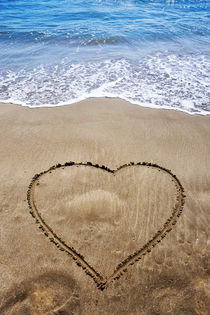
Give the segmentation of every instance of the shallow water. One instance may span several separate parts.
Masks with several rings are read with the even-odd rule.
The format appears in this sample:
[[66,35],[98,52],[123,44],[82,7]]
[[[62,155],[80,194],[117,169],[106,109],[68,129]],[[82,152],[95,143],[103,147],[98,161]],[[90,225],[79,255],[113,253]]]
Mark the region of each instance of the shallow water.
[[75,1],[53,0],[12,1],[0,0],[0,100],[4,102],[11,102],[32,107],[43,106],[52,106],[68,104],[90,97],[106,96],[111,97],[120,97],[140,105],[158,108],[171,108],[191,113],[210,114],[210,91],[209,87],[210,59],[209,45],[210,41],[209,19],[210,1],[181,0],[175,1],[166,0],[140,1],[122,0],[124,1],[104,0]]

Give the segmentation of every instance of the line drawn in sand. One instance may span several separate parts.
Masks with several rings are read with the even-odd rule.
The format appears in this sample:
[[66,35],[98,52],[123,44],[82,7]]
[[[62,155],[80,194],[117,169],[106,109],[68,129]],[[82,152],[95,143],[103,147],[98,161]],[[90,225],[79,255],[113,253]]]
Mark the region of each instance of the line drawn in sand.
[[[103,165],[93,164],[90,162],[82,163],[84,162],[78,163],[70,161],[63,164],[58,164],[51,167],[47,170],[34,175],[28,188],[27,195],[27,199],[29,207],[29,212],[39,225],[39,227],[49,239],[59,250],[64,251],[73,258],[77,265],[83,269],[87,275],[88,275],[93,279],[100,290],[104,290],[113,281],[118,279],[126,272],[128,267],[143,258],[142,257],[151,252],[152,248],[159,244],[164,237],[170,232],[180,216],[183,210],[185,194],[184,193],[184,189],[178,178],[169,170],[156,164],[145,162],[140,162],[136,163],[132,162],[123,165],[114,170],[112,170]],[[149,167],[168,174],[172,179],[176,187],[177,193],[176,203],[170,216],[165,223],[162,228],[158,230],[154,236],[142,247],[130,255],[124,260],[118,264],[113,273],[107,278],[103,277],[100,273],[95,270],[75,248],[66,244],[61,238],[57,236],[51,228],[43,219],[37,209],[34,198],[34,190],[40,178],[46,174],[56,169],[74,166],[80,166],[98,168],[105,172],[108,172],[114,174],[125,168],[132,166],[141,167]]]

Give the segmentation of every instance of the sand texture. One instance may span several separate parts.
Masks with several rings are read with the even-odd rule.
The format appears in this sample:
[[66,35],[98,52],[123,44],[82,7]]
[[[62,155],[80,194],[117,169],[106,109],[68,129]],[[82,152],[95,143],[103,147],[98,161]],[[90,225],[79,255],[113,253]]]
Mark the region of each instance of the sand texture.
[[63,107],[31,109],[11,104],[0,104],[0,159],[1,163],[0,200],[0,314],[10,315],[38,314],[58,315],[77,314],[138,314],[142,315],[159,314],[208,314],[210,293],[208,233],[210,205],[210,116],[193,116],[179,112],[142,108],[118,99],[90,99],[79,103]]

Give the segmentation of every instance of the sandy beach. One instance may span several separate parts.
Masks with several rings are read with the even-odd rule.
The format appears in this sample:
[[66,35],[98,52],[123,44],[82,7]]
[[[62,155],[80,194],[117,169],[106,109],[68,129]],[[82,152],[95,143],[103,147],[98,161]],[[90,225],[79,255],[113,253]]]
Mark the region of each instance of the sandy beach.
[[[0,104],[0,159],[1,163],[0,184],[0,314],[10,315],[37,314],[59,315],[78,314],[116,314],[161,315],[170,314],[181,315],[208,314],[210,293],[208,233],[210,202],[209,188],[210,184],[210,116],[191,115],[176,111],[144,108],[119,99],[103,98],[93,98],[71,105],[52,108],[31,108],[10,104]],[[102,291],[93,277],[100,277],[102,283],[111,276],[119,265],[127,259],[128,264],[125,271],[113,278]],[[164,226],[168,221],[168,233],[164,231],[137,261],[130,261],[132,255],[142,249]],[[42,231],[43,225],[32,216],[36,210],[50,229],[45,236],[46,230]],[[177,178],[184,190],[185,202],[182,210],[182,193],[173,175]],[[37,178],[31,192],[30,184],[34,175],[43,172],[42,176]],[[95,274],[86,275],[88,266],[94,269]],[[68,253],[64,243],[73,251],[73,255]],[[51,230],[58,238],[49,235]],[[70,165],[64,164],[71,161],[76,164]],[[117,171],[123,164],[128,166]],[[177,223],[172,217],[175,212]],[[143,162],[151,163],[146,165],[138,164]],[[91,164],[105,167],[95,167]],[[88,264],[83,266],[84,261]]]

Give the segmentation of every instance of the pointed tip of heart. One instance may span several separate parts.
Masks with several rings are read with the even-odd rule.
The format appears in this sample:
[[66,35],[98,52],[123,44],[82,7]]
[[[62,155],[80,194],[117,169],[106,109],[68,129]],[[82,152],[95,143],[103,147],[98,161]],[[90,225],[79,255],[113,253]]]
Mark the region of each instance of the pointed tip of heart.
[[107,283],[105,282],[101,282],[103,283],[98,283],[97,286],[98,289],[102,291],[107,287]]

